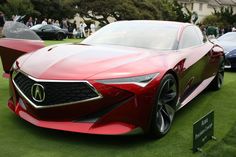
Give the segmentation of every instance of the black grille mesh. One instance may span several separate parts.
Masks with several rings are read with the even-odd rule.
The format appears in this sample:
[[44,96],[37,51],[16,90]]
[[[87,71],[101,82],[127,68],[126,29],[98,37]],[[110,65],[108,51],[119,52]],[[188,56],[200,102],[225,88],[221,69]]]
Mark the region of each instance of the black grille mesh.
[[[92,88],[90,85],[85,82],[37,82],[31,79],[25,75],[21,73],[18,73],[14,79],[14,81],[17,86],[24,95],[32,102],[37,106],[51,106],[55,105],[71,103],[81,101],[87,100],[93,98],[95,98],[99,96]],[[45,100],[42,102],[37,102],[32,98],[31,94],[31,90],[32,86],[36,83],[41,85],[44,87],[45,95]]]

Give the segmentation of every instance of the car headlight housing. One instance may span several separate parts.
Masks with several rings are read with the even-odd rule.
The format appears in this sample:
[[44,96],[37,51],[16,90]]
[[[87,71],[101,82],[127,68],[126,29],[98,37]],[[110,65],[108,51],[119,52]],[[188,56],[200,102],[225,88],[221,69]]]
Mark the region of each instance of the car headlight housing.
[[124,78],[106,79],[108,80],[96,80],[97,82],[105,84],[134,84],[139,86],[144,87],[148,84],[155,78],[160,74],[158,73],[154,73],[150,74],[139,76]]

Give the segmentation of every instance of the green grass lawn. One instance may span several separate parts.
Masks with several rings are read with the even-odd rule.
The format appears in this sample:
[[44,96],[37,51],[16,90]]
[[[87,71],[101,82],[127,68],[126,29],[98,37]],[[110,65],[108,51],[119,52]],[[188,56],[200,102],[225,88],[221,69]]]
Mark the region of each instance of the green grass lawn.
[[64,43],[77,43],[82,41],[82,39],[65,39],[60,41],[54,40],[49,40],[45,41],[45,45],[50,45]]
[[[0,77],[0,157],[36,157],[66,157],[99,157],[133,157],[131,156],[143,157],[203,157],[207,156],[212,157],[235,157],[236,155],[236,81],[236,72],[226,72],[224,85],[222,89],[216,92],[210,91],[205,91],[185,107],[177,113],[171,130],[166,136],[158,140],[150,140],[143,136],[102,136],[81,134],[45,129],[34,126],[23,120],[18,117],[9,110],[7,106],[8,94],[8,80]],[[192,154],[191,148],[192,146],[192,124],[211,110],[215,110],[215,136],[217,137],[217,141],[210,141],[203,147],[204,153],[200,153]],[[47,41],[46,45],[58,43],[58,41]],[[62,42],[73,42],[78,40],[68,40],[68,39]],[[0,73],[2,73],[2,68],[0,65]]]

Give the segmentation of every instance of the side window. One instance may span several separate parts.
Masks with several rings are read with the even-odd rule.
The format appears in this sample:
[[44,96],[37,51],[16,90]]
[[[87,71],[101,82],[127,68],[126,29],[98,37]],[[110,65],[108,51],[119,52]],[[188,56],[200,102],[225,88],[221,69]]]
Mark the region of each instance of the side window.
[[203,43],[207,42],[207,38],[205,34],[202,32],[200,28],[195,26],[195,29],[199,37],[201,42]]
[[40,29],[45,30],[51,30],[51,26],[47,25],[45,26],[44,26]]
[[203,44],[202,43],[202,42],[199,37],[195,30],[194,26],[189,26],[185,28],[180,39],[179,45],[179,49],[181,49],[195,46]]

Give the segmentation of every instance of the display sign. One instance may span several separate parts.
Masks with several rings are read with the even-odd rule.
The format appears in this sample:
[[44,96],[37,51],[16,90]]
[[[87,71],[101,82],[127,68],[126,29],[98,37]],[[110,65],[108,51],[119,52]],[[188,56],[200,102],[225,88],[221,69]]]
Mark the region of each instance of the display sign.
[[215,139],[214,134],[214,111],[212,111],[210,112],[199,120],[193,124],[193,152],[201,151],[201,148],[199,148],[205,144],[205,143],[211,139]]

